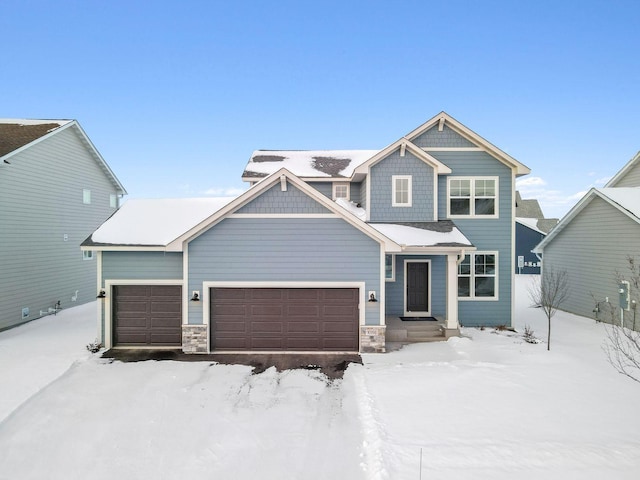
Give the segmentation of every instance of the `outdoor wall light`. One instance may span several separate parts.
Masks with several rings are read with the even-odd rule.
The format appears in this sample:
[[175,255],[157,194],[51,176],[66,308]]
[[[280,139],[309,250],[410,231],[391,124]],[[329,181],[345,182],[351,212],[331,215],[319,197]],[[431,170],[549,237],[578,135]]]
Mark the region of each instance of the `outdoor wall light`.
[[369,295],[368,302],[377,302],[378,300],[376,298],[375,291],[369,291]]
[[200,300],[199,296],[199,292],[197,291],[193,291],[192,298],[191,297],[190,301],[199,302]]
[[101,289],[99,292],[99,293],[96,298],[102,298],[102,299],[106,298],[106,295],[105,290]]

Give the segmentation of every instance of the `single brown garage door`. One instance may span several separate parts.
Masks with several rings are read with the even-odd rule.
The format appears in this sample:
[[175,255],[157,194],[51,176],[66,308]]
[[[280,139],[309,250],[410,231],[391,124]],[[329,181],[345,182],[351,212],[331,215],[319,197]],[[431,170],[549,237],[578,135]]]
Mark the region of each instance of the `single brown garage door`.
[[358,351],[359,293],[357,289],[310,288],[212,288],[211,293],[211,350],[263,350],[286,351]]
[[148,286],[140,285],[113,286],[113,298],[114,346],[181,346],[182,303],[180,286],[152,285]]

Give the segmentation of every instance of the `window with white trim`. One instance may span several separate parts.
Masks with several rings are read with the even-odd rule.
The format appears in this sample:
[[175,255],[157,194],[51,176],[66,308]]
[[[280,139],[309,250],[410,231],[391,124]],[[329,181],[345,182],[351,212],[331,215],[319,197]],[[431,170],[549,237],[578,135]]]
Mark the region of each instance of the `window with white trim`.
[[94,252],[90,250],[85,250],[81,253],[83,253],[83,260],[92,260],[94,257]]
[[83,189],[83,204],[91,204],[91,190],[87,189]]
[[393,254],[385,254],[385,281],[395,281],[395,271],[394,258],[395,258]]
[[412,204],[412,176],[406,176],[394,175],[392,178],[392,206],[397,207],[410,207]]
[[110,204],[110,208],[117,208],[117,195],[115,194],[110,194],[109,199]]
[[498,218],[498,177],[448,177],[448,216],[453,218],[465,217]]
[[350,199],[350,183],[333,183],[333,199],[335,200],[339,198],[342,198],[346,200]]
[[498,295],[497,288],[497,260],[498,256],[497,252],[475,252],[475,253],[467,255],[458,267],[458,297],[472,299],[497,299]]

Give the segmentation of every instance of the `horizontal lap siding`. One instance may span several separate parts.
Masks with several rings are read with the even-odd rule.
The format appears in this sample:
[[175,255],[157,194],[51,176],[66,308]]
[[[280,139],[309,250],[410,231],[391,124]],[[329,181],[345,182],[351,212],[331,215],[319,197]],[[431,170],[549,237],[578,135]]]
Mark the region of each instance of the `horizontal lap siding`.
[[[0,167],[0,323],[0,329],[22,322],[21,311],[24,306],[30,308],[30,315],[26,320],[37,318],[40,310],[46,310],[60,300],[63,309],[95,300],[96,282],[96,260],[83,260],[80,244],[105,220],[116,210],[109,205],[110,194],[116,194],[116,189],[101,169],[73,127],[64,130],[10,157],[11,164]],[[91,204],[83,205],[83,189],[91,189]],[[75,302],[71,298],[77,289],[79,293]]]
[[409,256],[395,255],[395,282],[386,282],[386,314],[400,316],[404,314],[405,285],[404,278],[404,264],[405,260],[414,260],[431,259],[431,283],[430,287],[431,297],[431,315],[438,317],[446,318],[446,257],[440,256]]
[[[201,289],[204,281],[325,282],[366,282],[366,290],[380,291],[380,248],[379,244],[341,219],[333,218],[312,218],[250,219],[228,218],[189,243],[189,291]],[[367,305],[366,320],[368,324],[379,324],[379,304]],[[202,307],[190,305],[189,323],[202,323]]]
[[[499,219],[453,219],[454,223],[479,251],[499,251],[498,289],[499,301],[475,301],[459,300],[459,319],[462,326],[485,325],[511,325],[512,281],[514,258],[512,243],[513,221],[512,170],[485,152],[443,152],[433,151],[432,155],[452,169],[451,177],[458,176],[499,176]],[[439,219],[447,218],[447,176],[443,175],[439,177]]]
[[287,213],[320,214],[330,213],[329,210],[289,183],[288,182],[286,191],[282,191],[279,183],[268,190],[235,212],[241,214],[280,214]]
[[640,186],[640,160],[620,179],[612,186],[617,187],[636,187]]
[[163,252],[128,252],[106,251],[102,253],[103,259],[103,280],[111,280],[115,279],[126,280],[148,279],[149,280],[168,280],[181,279],[183,276],[182,257],[182,253],[176,252],[167,253]]
[[617,282],[615,278],[616,271],[628,274],[627,255],[633,255],[640,261],[640,225],[636,222],[600,198],[594,198],[568,225],[553,238],[543,252],[543,269],[553,267],[554,269],[567,271],[569,283],[569,297],[561,309],[580,315],[593,318],[593,311],[595,304],[592,294],[601,302],[608,296],[613,305],[618,305]]

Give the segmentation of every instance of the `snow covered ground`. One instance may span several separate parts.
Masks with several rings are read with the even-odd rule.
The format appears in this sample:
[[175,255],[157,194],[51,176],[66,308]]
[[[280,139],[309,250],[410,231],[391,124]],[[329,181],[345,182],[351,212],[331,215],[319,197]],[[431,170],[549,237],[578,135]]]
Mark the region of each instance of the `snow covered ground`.
[[[312,369],[280,372],[271,369],[254,376],[248,366],[211,365],[207,362],[168,362],[112,363],[89,354],[84,346],[94,339],[95,303],[71,309],[0,334],[0,479],[226,478],[241,479],[600,479],[640,479],[640,385],[619,374],[608,364],[601,348],[605,338],[603,326],[587,319],[559,312],[554,320],[550,353],[544,344],[526,344],[519,333],[464,328],[463,337],[436,344],[413,345],[385,355],[363,355],[364,365],[350,365],[343,380],[331,381]],[[539,338],[547,338],[543,312],[528,308],[526,285],[531,279],[525,276],[517,278],[517,331],[529,324]]]

